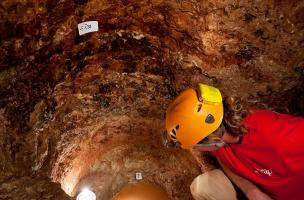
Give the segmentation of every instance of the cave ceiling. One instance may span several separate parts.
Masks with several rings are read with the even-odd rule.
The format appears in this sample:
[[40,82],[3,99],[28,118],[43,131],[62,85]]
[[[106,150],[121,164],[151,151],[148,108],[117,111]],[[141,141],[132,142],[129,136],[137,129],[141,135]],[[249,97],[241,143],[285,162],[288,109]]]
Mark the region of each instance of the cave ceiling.
[[[0,199],[70,199],[77,194],[82,187],[88,186],[95,190],[98,199],[110,199],[127,184],[136,182],[134,173],[142,173],[143,179],[161,186],[172,199],[191,199],[189,186],[193,178],[203,171],[213,167],[208,158],[204,156],[199,160],[197,153],[166,148],[162,146],[161,136],[164,129],[164,113],[169,102],[183,89],[194,86],[199,82],[210,84],[220,88],[225,96],[230,95],[239,96],[254,106],[265,105],[278,111],[298,115],[304,115],[304,1],[249,1],[147,0],[143,1],[113,0],[1,0],[0,5],[0,189]],[[99,31],[80,35],[76,25],[86,21],[98,21]]]

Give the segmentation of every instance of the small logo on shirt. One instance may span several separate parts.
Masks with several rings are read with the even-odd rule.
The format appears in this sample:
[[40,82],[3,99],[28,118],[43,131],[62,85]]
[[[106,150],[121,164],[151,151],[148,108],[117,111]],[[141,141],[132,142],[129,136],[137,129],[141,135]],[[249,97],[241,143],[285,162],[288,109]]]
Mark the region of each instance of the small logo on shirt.
[[270,176],[272,176],[272,172],[273,173],[271,169],[260,169],[255,167],[256,171],[255,169],[255,173],[260,173]]

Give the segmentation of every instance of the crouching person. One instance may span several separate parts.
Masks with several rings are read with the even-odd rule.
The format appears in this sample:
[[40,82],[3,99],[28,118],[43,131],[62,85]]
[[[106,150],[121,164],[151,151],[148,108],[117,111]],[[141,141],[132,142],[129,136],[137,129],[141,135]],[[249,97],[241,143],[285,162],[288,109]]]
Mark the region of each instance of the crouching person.
[[228,96],[223,103],[222,99],[221,92],[216,88],[203,84],[199,84],[195,90],[191,88],[184,91],[174,99],[167,109],[166,116],[166,128],[167,132],[164,136],[164,141],[167,146],[179,146],[185,149],[189,149],[193,148],[202,151],[210,151],[216,158],[222,168],[206,172],[195,178],[190,187],[193,196],[195,200],[231,200],[237,199],[236,192],[232,183],[242,191],[246,195],[249,200],[268,200],[272,199],[283,200],[302,200],[304,197],[304,191],[302,187],[304,176],[304,118],[277,113],[269,110],[261,110],[253,109],[249,110],[236,99]]

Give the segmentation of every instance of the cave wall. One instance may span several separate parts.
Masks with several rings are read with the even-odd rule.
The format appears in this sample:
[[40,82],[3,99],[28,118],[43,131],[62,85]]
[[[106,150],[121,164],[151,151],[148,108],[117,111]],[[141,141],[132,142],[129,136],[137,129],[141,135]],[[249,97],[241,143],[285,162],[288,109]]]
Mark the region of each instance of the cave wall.
[[[189,196],[189,188],[181,186],[182,182],[189,185],[193,177],[199,173],[200,169],[193,158],[189,157],[189,152],[174,150],[168,150],[162,146],[161,137],[164,125],[163,110],[168,101],[163,98],[168,92],[161,76],[157,76],[134,73],[130,74],[126,73],[122,74],[101,68],[100,65],[88,65],[73,79],[68,79],[56,86],[53,95],[56,106],[53,119],[46,128],[36,128],[36,133],[29,135],[28,142],[38,134],[38,140],[49,147],[42,152],[37,154],[38,161],[36,170],[48,171],[52,180],[61,183],[62,187],[67,194],[74,195],[83,186],[88,186],[97,190],[99,199],[109,199],[121,188],[128,183],[135,182],[135,173],[139,172],[143,174],[144,180],[156,183],[166,188],[172,197],[183,200]],[[40,113],[38,108],[36,113]],[[31,142],[35,145],[36,141]]]
[[[169,150],[162,148],[160,136],[164,126],[164,114],[166,107],[172,98],[182,90],[199,82],[204,82],[219,87],[225,95],[236,95],[248,100],[248,102],[265,104],[279,111],[299,115],[304,115],[304,36],[304,1],[205,1],[151,0],[147,1],[65,0],[32,1],[12,0],[1,0],[0,5],[0,152],[1,183],[25,185],[22,181],[29,177],[33,181],[44,181],[60,192],[59,186],[48,182],[61,183],[61,188],[70,195],[74,195],[84,184],[99,189],[98,197],[108,199],[127,183],[134,181],[134,172],[142,171],[146,180],[152,181],[164,187],[173,199],[191,199],[188,186],[193,178],[202,170],[206,170],[210,167],[203,159],[199,165],[187,151]],[[99,32],[78,36],[77,23],[96,19],[99,23]],[[16,189],[11,198],[19,199],[20,195]],[[12,174],[20,178],[20,183],[13,178]],[[48,193],[55,193],[53,189],[49,189]]]

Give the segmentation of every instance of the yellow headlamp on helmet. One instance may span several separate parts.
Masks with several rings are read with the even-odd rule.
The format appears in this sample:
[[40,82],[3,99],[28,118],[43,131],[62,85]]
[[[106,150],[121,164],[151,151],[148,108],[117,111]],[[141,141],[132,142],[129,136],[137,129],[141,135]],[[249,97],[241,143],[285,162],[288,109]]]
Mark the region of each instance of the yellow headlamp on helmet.
[[222,121],[223,117],[223,110],[222,97],[220,92],[217,88],[203,84],[198,84],[196,89],[191,88],[187,89],[177,96],[169,106],[166,112],[166,125],[167,135],[164,135],[168,142],[176,142],[180,143],[181,147],[188,149],[195,145],[216,130],[220,125]]

